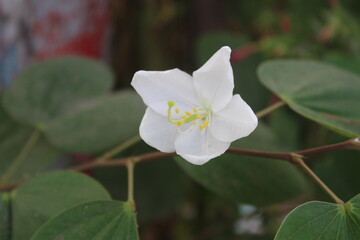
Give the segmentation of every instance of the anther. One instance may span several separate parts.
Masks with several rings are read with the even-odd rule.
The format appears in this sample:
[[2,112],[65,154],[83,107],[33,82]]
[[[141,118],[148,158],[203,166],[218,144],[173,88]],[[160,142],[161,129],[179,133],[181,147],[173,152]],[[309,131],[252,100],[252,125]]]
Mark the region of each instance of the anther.
[[168,101],[168,105],[169,107],[173,107],[175,104],[175,102],[173,101]]
[[189,116],[192,114],[189,112],[185,112],[186,115]]
[[179,118],[183,119],[186,119],[188,117],[184,115]]
[[176,107],[175,111],[177,114],[181,111],[177,108]]

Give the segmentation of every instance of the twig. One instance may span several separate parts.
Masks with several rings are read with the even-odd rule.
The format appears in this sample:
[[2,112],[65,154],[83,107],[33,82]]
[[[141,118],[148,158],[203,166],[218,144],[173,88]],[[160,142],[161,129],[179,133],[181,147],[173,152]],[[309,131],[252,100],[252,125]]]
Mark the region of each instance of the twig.
[[282,101],[278,101],[280,102],[276,102],[276,103],[269,106],[262,110],[261,110],[255,114],[259,118],[261,118],[273,112],[279,108],[283,106],[285,106],[286,103]]
[[[353,149],[360,150],[359,138],[355,138],[346,141],[334,144],[292,152],[272,152],[255,150],[236,148],[230,148],[226,151],[229,153],[233,153],[243,155],[253,156],[258,157],[281,160],[296,164],[296,160],[293,158],[299,158],[301,159],[306,157],[328,152],[349,149]],[[113,167],[118,166],[126,166],[129,159],[131,159],[135,162],[144,162],[173,156],[177,154],[175,153],[152,152],[145,154],[103,162],[96,161],[79,165],[71,168],[69,170],[77,171],[81,171],[99,168]],[[0,186],[0,191],[4,191],[11,190],[21,183],[11,183],[9,184]]]
[[32,133],[21,150],[17,156],[12,162],[10,166],[7,170],[2,177],[0,181],[3,185],[9,182],[13,176],[17,171],[33,148],[37,142],[41,134],[40,130],[36,128]]
[[321,179],[309,168],[301,158],[294,157],[294,163],[306,172],[323,190],[338,204],[344,204],[344,201],[339,198]]

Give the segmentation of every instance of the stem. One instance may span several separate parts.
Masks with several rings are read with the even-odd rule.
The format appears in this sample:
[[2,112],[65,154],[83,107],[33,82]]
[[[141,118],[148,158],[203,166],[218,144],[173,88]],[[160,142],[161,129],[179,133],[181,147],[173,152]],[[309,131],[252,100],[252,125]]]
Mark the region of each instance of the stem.
[[[320,147],[312,148],[295,152],[271,152],[255,150],[236,148],[230,148],[226,151],[229,153],[259,157],[281,160],[289,162],[293,164],[295,163],[294,158],[299,158],[301,159],[305,157],[323,153],[341,150],[349,149],[356,150],[360,150],[360,138],[355,138],[346,141],[334,144],[324,146]],[[113,161],[94,161],[89,163],[81,164],[75,167],[69,168],[69,170],[78,171],[90,170],[90,169],[110,167],[122,166],[126,166],[128,161],[131,159],[134,163],[150,161],[163,158],[175,156],[177,154],[175,153],[151,152],[153,153],[149,153],[130,157],[112,160]],[[21,182],[17,183],[12,183],[8,184],[0,185],[0,191],[6,191],[12,189],[22,183]]]
[[175,153],[174,153],[152,152],[154,153],[150,153],[131,157],[123,158],[105,162],[101,162],[97,161],[92,162],[83,164],[70,168],[69,170],[77,171],[81,171],[93,169],[98,168],[112,167],[119,166],[126,166],[128,161],[131,159],[136,163],[138,162],[142,162],[149,161],[162,158],[170,157],[175,155]]
[[256,113],[256,116],[259,118],[261,118],[271,113],[279,108],[283,106],[285,106],[285,102],[281,101],[277,102],[276,103],[269,106],[264,109],[259,111],[259,112]]
[[338,204],[344,204],[344,201],[341,200],[325,183],[308,167],[303,160],[303,159],[296,157],[294,157],[294,163],[305,171],[321,188]]
[[133,137],[116,147],[105,153],[99,158],[95,161],[102,162],[104,162],[108,160],[117,154],[121,152],[135,144],[141,140],[140,136],[138,135]]
[[134,159],[128,159],[126,166],[127,166],[128,174],[128,198],[127,202],[132,205],[134,212],[136,207],[134,197],[134,171],[135,163]]
[[40,130],[36,128],[32,133],[30,137],[22,148],[19,153],[10,166],[4,174],[0,182],[4,184],[8,183],[9,181],[23,163],[27,156],[30,152],[38,140],[41,134]]

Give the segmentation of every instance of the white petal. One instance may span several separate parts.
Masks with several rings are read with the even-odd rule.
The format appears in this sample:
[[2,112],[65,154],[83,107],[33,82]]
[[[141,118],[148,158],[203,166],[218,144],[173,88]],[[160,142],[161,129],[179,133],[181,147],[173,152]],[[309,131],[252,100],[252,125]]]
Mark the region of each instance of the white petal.
[[167,118],[157,113],[150,108],[147,108],[144,116],[140,125],[140,135],[143,140],[149,145],[163,152],[174,152],[175,150],[174,146],[175,140],[179,133],[176,125],[169,122]]
[[177,69],[171,69],[173,70],[161,71],[140,71],[136,72],[131,83],[135,89],[142,98],[146,105],[152,108],[153,110],[162,115],[167,115],[168,105],[168,101],[175,101],[175,107],[180,109],[182,111],[188,111],[199,104],[194,86],[192,77],[186,73]]
[[209,126],[210,130],[214,137],[221,141],[230,142],[235,140],[249,135],[257,126],[258,121],[256,116],[252,110],[244,100],[238,94],[233,96],[229,104],[225,108],[218,112],[214,112]]
[[230,59],[231,49],[228,47],[223,47],[215,53],[202,67],[193,73],[194,83],[197,92],[201,102],[204,106],[212,109],[216,111],[223,108],[228,104],[231,99],[233,91],[234,86],[233,73],[232,68],[230,63]]
[[193,126],[191,130],[179,135],[175,142],[175,147],[177,154],[178,154],[191,163],[198,165],[201,165],[218,156],[224,153],[229,147],[231,143],[221,142],[214,138],[208,130],[200,130],[198,126]]

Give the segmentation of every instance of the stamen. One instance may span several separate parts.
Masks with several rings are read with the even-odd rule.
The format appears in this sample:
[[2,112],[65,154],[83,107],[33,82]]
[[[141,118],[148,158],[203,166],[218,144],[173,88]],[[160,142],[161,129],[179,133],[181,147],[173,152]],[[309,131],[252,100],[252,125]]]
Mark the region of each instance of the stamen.
[[[195,114],[189,113],[191,112],[186,111],[184,115],[180,116],[180,120],[176,120],[172,119],[172,108],[174,107],[175,103],[174,101],[168,101],[168,107],[169,105],[168,112],[168,121],[171,123],[175,124],[179,127],[183,125],[183,124],[192,123],[193,126],[197,125],[197,121],[195,121],[196,119],[203,120],[204,120],[211,116],[209,116],[205,113],[197,114],[198,110],[195,108],[192,109],[192,110]],[[210,122],[208,119],[201,124],[199,126],[200,130],[202,130],[206,128],[209,124]],[[175,110],[175,113],[180,113],[180,111],[177,107]]]
[[209,120],[206,120],[204,123],[199,126],[200,130],[202,130],[206,128],[209,124],[210,123]]
[[175,104],[175,102],[173,101],[168,101],[168,105],[170,108],[174,106]]
[[209,124],[210,123],[209,120],[206,120],[203,125],[205,126],[203,127],[207,127]]

